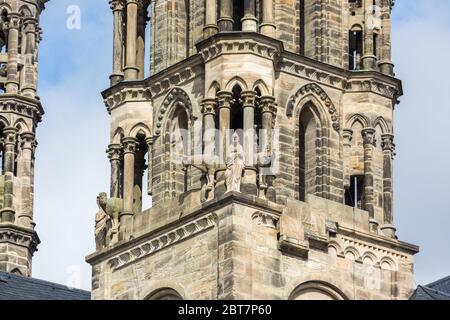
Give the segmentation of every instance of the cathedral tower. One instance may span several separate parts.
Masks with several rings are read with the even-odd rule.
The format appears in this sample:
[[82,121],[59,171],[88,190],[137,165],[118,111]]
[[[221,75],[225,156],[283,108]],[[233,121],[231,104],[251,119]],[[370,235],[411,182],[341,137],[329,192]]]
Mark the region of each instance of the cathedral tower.
[[31,277],[32,267],[32,257],[40,241],[35,231],[35,224],[33,220],[34,176],[34,156],[37,143],[35,138],[36,128],[44,112],[37,94],[38,62],[38,46],[41,39],[41,30],[39,26],[39,18],[47,0],[0,0],[0,7],[0,109],[0,153],[1,161],[0,196],[0,270]]
[[[409,297],[413,284],[413,258],[419,247],[397,240],[394,223],[392,171],[394,158],[393,111],[402,93],[401,81],[395,78],[391,58],[390,26],[393,0],[171,0],[112,0],[111,5],[114,18],[113,70],[110,88],[102,92],[111,121],[111,143],[108,150],[111,168],[111,187],[109,199],[104,192],[98,196],[99,209],[96,220],[97,251],[86,259],[93,267],[92,296],[96,299],[401,299]],[[152,208],[142,208],[143,198],[152,196]],[[149,51],[149,68],[145,67]]]

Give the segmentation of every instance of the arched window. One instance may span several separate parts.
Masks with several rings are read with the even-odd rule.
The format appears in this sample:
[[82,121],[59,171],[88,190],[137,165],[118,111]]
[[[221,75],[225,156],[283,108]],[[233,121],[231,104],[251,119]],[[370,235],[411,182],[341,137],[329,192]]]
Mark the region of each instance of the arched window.
[[290,295],[289,300],[346,300],[348,299],[343,292],[334,286],[330,284],[320,281],[308,281],[298,286]]
[[319,141],[319,120],[315,114],[311,104],[306,104],[300,114],[299,127],[299,173],[300,184],[299,185],[299,196],[301,201],[305,201],[307,194],[315,194],[318,183],[317,179],[318,175],[317,173],[318,167],[318,156],[317,152]]
[[162,288],[150,294],[145,300],[183,300],[183,299],[179,293],[175,290],[170,288]]
[[363,32],[361,26],[355,25],[349,32],[349,70],[357,70],[361,69],[361,60],[363,53]]
[[[241,135],[241,133],[243,129],[243,108],[241,98],[241,94],[242,90],[240,86],[239,85],[235,85],[232,90],[233,95],[233,99],[231,109],[231,129],[239,132],[237,133]],[[243,141],[241,136],[240,135],[241,140],[239,141]]]

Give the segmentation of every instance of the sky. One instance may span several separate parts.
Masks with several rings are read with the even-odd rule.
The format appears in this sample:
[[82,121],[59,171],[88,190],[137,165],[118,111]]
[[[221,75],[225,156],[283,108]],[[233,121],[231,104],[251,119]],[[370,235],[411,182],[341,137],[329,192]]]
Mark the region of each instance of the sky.
[[[105,153],[109,140],[109,120],[100,92],[108,87],[112,63],[112,16],[107,0],[51,0],[42,16],[43,40],[40,47],[40,74],[39,93],[46,113],[39,127],[35,185],[35,219],[41,243],[33,261],[33,277],[90,290],[91,270],[84,257],[94,251],[94,216],[97,211],[96,198],[99,192],[109,191],[109,162]],[[420,245],[422,251],[416,256],[415,271],[416,284],[426,284],[450,274],[450,207],[447,200],[450,196],[450,142],[448,136],[450,125],[450,98],[444,94],[450,91],[450,58],[450,0],[396,0],[393,19],[393,57],[397,77],[402,79],[405,93],[395,111],[395,129],[396,143],[394,204],[396,225],[400,240]],[[76,20],[71,19],[77,7],[81,15],[79,29]]]

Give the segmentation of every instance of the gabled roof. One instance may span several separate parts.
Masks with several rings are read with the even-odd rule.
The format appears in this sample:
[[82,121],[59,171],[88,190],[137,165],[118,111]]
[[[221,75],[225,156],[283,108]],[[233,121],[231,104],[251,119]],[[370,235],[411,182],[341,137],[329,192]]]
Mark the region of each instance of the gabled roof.
[[22,276],[3,272],[0,271],[0,300],[90,300],[90,292],[82,290],[69,288],[69,287],[54,283],[37,279]]
[[410,300],[450,300],[450,276],[445,278],[444,278],[424,286],[419,285],[410,298]]

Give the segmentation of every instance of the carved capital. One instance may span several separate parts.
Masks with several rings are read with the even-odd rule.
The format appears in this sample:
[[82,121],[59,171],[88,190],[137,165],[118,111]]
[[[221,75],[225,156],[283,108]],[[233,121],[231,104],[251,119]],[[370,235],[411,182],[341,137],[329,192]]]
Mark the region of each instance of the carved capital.
[[255,107],[256,97],[256,92],[252,90],[248,90],[246,91],[242,91],[241,94],[241,98],[243,102],[243,108],[250,107],[254,108]]
[[216,100],[217,99],[208,98],[210,99],[204,99],[202,102],[201,107],[201,111],[203,115],[209,115],[207,114],[214,115],[215,115],[218,104]]
[[12,12],[8,14],[8,20],[9,20],[8,24],[8,28],[11,29],[19,29],[21,24],[21,17],[19,13]]
[[114,11],[122,11],[124,9],[124,5],[123,0],[110,0],[109,2],[111,10]]
[[37,19],[30,17],[28,17],[23,19],[23,23],[25,27],[25,32],[30,33],[35,33],[36,31],[36,27],[38,22]]
[[122,155],[122,146],[119,144],[110,144],[107,151],[108,155],[108,157],[110,160],[111,161],[119,161]]
[[267,113],[271,113],[275,116],[277,112],[277,106],[276,108],[275,98],[271,96],[261,96],[259,100],[259,106],[262,114]]
[[383,134],[381,137],[382,143],[381,141],[381,146],[383,150],[389,152],[394,153],[395,150],[394,137],[392,134]]
[[128,137],[126,138],[124,138],[122,142],[123,146],[123,150],[124,154],[130,153],[135,154],[137,149],[138,143],[137,139],[136,138]]
[[3,131],[5,139],[4,140],[5,147],[7,145],[15,145],[16,142],[18,129],[13,127],[6,127]]
[[27,149],[33,151],[34,151],[35,147],[35,134],[31,132],[27,132],[20,134],[21,142],[21,149]]
[[343,142],[344,146],[346,146],[350,147],[353,139],[353,130],[349,129],[343,129]]
[[376,140],[375,136],[376,130],[373,128],[364,128],[361,132],[363,140],[363,144],[365,147],[368,146],[375,146]]
[[233,95],[231,92],[225,91],[221,91],[217,93],[218,101],[218,107],[219,109],[226,108],[230,109],[231,107],[231,101],[233,97]]

